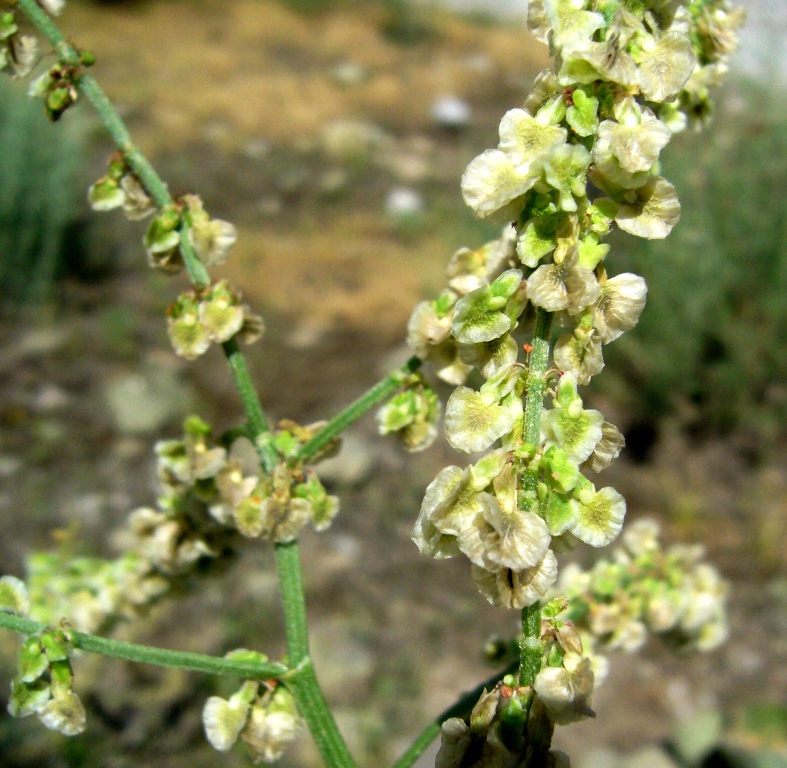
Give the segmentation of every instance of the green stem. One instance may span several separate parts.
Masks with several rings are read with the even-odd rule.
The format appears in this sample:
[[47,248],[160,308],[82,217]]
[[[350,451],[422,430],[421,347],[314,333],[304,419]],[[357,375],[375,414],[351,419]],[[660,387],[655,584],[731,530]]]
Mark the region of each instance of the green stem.
[[394,764],[392,768],[410,768],[440,733],[442,723],[453,717],[461,717],[466,718],[485,690],[490,690],[507,675],[512,674],[516,671],[519,662],[514,662],[509,667],[486,680],[471,691],[465,694],[454,704],[443,712],[419,734],[410,746]]
[[299,459],[305,462],[312,458],[333,439],[340,434],[352,423],[360,418],[378,403],[395,393],[403,384],[408,377],[420,368],[422,361],[417,357],[412,357],[400,368],[392,372],[384,379],[372,387],[328,422],[326,426],[302,447],[299,453]]
[[538,601],[532,605],[522,609],[522,627],[523,637],[520,643],[520,686],[532,686],[540,669],[543,651],[540,639],[541,631],[541,613],[540,602]]
[[[547,386],[547,372],[549,365],[552,314],[540,308],[538,308],[526,384],[524,427],[524,441],[534,446],[539,446],[541,434],[541,414]],[[520,686],[532,686],[541,666],[542,652],[540,638],[540,602],[522,609],[523,637],[520,646]],[[538,491],[539,472],[537,468],[528,468],[524,474],[522,496],[527,505]]]
[[538,309],[534,334],[532,341],[532,350],[530,355],[526,385],[524,432],[524,441],[538,447],[540,442],[541,428],[541,412],[547,385],[547,372],[549,365],[550,344],[552,321],[552,314],[542,309]]
[[[300,673],[295,671],[290,672],[285,665],[276,663],[262,663],[258,664],[237,661],[195,653],[176,651],[120,641],[75,631],[69,632],[74,647],[84,651],[136,662],[176,668],[216,675],[230,675],[245,679],[261,679],[282,678],[290,674],[296,677]],[[0,628],[19,633],[28,636],[36,634],[48,628],[46,624],[0,612]]]
[[354,768],[355,764],[341,735],[316,677],[314,666],[309,654],[309,643],[304,592],[302,581],[298,544],[294,541],[276,545],[276,555],[285,622],[285,632],[289,657],[288,664],[299,672],[287,684],[299,705],[300,712],[306,721],[318,749],[326,765],[336,768]]

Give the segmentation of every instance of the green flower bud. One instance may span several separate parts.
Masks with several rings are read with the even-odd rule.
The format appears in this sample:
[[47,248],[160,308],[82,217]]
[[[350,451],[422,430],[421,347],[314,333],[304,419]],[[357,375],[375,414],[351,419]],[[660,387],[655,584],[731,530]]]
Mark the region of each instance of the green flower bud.
[[499,337],[509,331],[512,325],[510,317],[504,311],[509,298],[516,292],[522,281],[522,272],[516,269],[512,269],[505,272],[491,284],[472,291],[457,302],[452,324],[453,334],[458,342],[466,344],[482,343]]
[[555,445],[564,450],[567,461],[579,464],[589,458],[596,444],[601,440],[602,432],[603,415],[595,410],[585,410],[582,406],[582,401],[576,393],[577,380],[573,373],[564,373],[560,381],[555,407],[544,414],[542,428],[546,436],[546,446]]
[[62,115],[68,108],[74,104],[78,96],[77,90],[71,82],[62,82],[51,87],[44,99],[44,103],[47,115],[53,122],[59,120]]
[[589,152],[581,145],[574,145],[564,144],[552,150],[544,162],[544,170],[547,183],[558,191],[560,199],[559,204],[562,210],[572,212],[577,211],[577,203],[575,198],[582,199],[586,197],[586,173],[591,160]]
[[593,271],[600,262],[605,258],[609,251],[611,246],[605,243],[600,243],[597,235],[590,234],[578,242],[577,247],[578,262],[579,266],[588,270]]
[[180,237],[179,229],[181,222],[182,211],[177,205],[171,204],[163,209],[151,222],[145,235],[144,242],[151,266],[162,271],[173,274],[181,270],[183,266],[182,258],[179,253]]
[[18,31],[18,27],[15,21],[14,13],[10,11],[5,11],[0,14],[0,41],[4,41],[13,37]]
[[315,530],[323,531],[328,529],[339,510],[339,498],[328,494],[317,476],[313,474],[306,482],[295,487],[293,493],[295,497],[305,499],[310,503],[312,520]]
[[60,630],[54,629],[42,632],[39,641],[48,663],[51,664],[55,662],[64,661],[68,660],[72,647],[70,642],[66,635]]
[[577,88],[571,93],[572,104],[567,110],[566,119],[569,125],[578,136],[586,137],[594,135],[599,128],[598,115],[599,102],[590,88]]
[[378,429],[381,434],[396,434],[402,442],[406,450],[415,452],[426,449],[433,443],[437,435],[437,424],[441,411],[440,401],[433,391],[422,383],[414,388],[408,389],[396,395],[377,412]]
[[108,211],[122,206],[125,200],[125,194],[121,188],[117,181],[108,177],[104,177],[90,186],[88,193],[88,201],[92,209],[98,211]]
[[543,216],[529,219],[524,226],[517,242],[517,254],[522,263],[531,268],[535,268],[540,260],[554,251],[557,246],[557,234],[558,218],[551,216]]
[[577,482],[579,475],[579,467],[577,462],[571,459],[565,449],[552,446],[547,451],[544,456],[543,465],[549,476],[551,482],[554,482],[558,489],[567,492],[573,489]]
[[18,658],[18,679],[24,683],[31,683],[38,679],[48,670],[49,662],[42,647],[39,636],[33,636],[26,639],[20,651]]

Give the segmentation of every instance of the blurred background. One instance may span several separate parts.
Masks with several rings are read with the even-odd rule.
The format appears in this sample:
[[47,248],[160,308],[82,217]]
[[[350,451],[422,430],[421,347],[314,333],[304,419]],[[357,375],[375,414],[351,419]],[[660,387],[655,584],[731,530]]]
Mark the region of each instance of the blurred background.
[[[548,54],[525,30],[523,1],[460,0],[441,6],[401,0],[69,0],[61,26],[99,59],[94,72],[175,194],[199,192],[211,214],[237,223],[240,240],[222,273],[233,280],[268,323],[268,333],[248,355],[268,413],[305,423],[334,413],[409,355],[402,342],[411,307],[441,290],[446,260],[458,246],[479,246],[498,230],[474,220],[461,201],[458,179],[470,158],[494,144],[500,115],[522,101]],[[732,635],[727,645],[710,655],[677,657],[653,641],[637,656],[613,655],[611,676],[595,697],[596,720],[560,729],[556,740],[579,768],[766,767],[787,765],[787,212],[787,88],[784,38],[787,16],[782,0],[743,0],[751,15],[740,54],[710,131],[677,137],[665,152],[664,175],[676,184],[684,207],[683,221],[663,244],[617,238],[609,262],[611,272],[636,271],[649,281],[649,302],[637,329],[604,350],[608,365],[587,399],[625,432],[629,447],[605,479],[628,499],[630,520],[649,514],[662,522],[667,543],[702,541],[731,586]],[[88,211],[84,190],[100,176],[112,148],[91,110],[80,104],[53,127],[19,82],[1,81],[0,95],[0,572],[23,575],[25,553],[45,549],[112,556],[111,537],[131,509],[156,500],[152,443],[179,435],[183,416],[196,411],[223,431],[242,418],[231,380],[217,349],[191,365],[173,357],[162,313],[185,283],[149,272],[140,241],[146,225]],[[473,586],[464,562],[422,559],[408,538],[425,488],[440,468],[462,460],[441,441],[424,454],[408,458],[366,418],[349,432],[343,454],[323,474],[332,491],[342,496],[343,512],[328,535],[305,534],[303,553],[315,659],[342,728],[362,766],[381,766],[395,758],[430,718],[490,673],[480,654],[490,633],[513,634],[517,617],[488,606]],[[200,677],[84,657],[77,665],[77,687],[89,705],[89,732],[70,740],[47,731],[35,720],[0,719],[0,766],[173,768],[249,764],[241,749],[220,757],[205,744],[199,717],[206,696],[232,689]],[[159,605],[148,618],[118,631],[126,639],[216,654],[244,645],[278,656],[283,648],[279,602],[269,547],[254,547],[220,580],[196,584],[186,599]],[[281,761],[283,766],[316,766],[316,754],[307,737]],[[17,639],[1,634],[2,691],[13,668]],[[575,556],[588,565],[595,556],[584,547]]]

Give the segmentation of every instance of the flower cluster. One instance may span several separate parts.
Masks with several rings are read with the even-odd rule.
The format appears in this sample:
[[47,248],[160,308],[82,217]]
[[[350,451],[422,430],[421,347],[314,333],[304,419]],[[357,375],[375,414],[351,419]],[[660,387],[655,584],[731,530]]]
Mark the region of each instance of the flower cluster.
[[[163,489],[156,508],[145,507],[134,510],[115,539],[124,552],[114,560],[91,557],[71,557],[56,553],[37,553],[27,559],[27,581],[30,597],[14,598],[13,585],[25,585],[10,575],[0,580],[0,609],[13,609],[45,623],[57,623],[64,615],[75,629],[86,632],[106,632],[118,619],[135,617],[194,575],[205,573],[213,563],[216,567],[232,558],[244,538],[262,538],[277,542],[292,541],[309,521],[319,531],[329,527],[338,510],[338,498],[327,494],[314,471],[301,465],[296,458],[299,450],[323,425],[300,426],[291,422],[281,422],[271,441],[281,460],[271,475],[263,475],[254,445],[242,436],[218,445],[211,440],[211,428],[197,416],[186,419],[184,439],[159,442],[156,446],[158,478]],[[339,446],[332,444],[316,460],[325,457]]]
[[212,343],[223,343],[234,337],[247,345],[256,341],[264,332],[264,322],[260,316],[252,313],[247,305],[242,304],[240,295],[223,279],[202,290],[194,289],[183,292],[167,310],[167,329],[170,340],[176,353],[186,359],[193,360],[205,353]]
[[[73,675],[70,658],[73,649],[66,629],[50,628],[26,639],[19,652],[17,674],[12,681],[8,710],[13,717],[23,718],[35,714],[46,727],[68,736],[77,735],[85,730],[86,716],[82,702],[73,690]],[[24,583],[10,577],[4,577],[0,582],[0,593],[15,593],[15,602],[18,608],[24,608],[25,603],[29,604]],[[16,614],[26,615],[26,610],[14,610]],[[7,609],[0,601],[0,609]]]
[[384,435],[392,434],[396,436],[406,450],[410,452],[417,452],[428,448],[437,437],[437,424],[442,412],[441,404],[437,395],[426,383],[420,375],[414,374],[405,384],[405,389],[394,396],[378,411],[377,416],[379,432]]
[[659,526],[655,521],[646,519],[630,524],[622,537],[623,545],[616,550],[611,559],[599,560],[589,572],[569,564],[562,574],[557,590],[571,601],[566,614],[588,644],[597,651],[620,649],[630,652],[640,649],[650,631],[683,648],[709,652],[723,643],[728,634],[726,603],[728,588],[716,569],[702,561],[702,546],[675,545],[665,550],[659,544]]
[[[296,738],[300,729],[300,721],[294,699],[287,689],[280,685],[256,681],[246,681],[228,700],[214,695],[208,699],[203,710],[203,723],[208,741],[217,751],[228,752],[239,739],[245,744],[254,763],[273,763],[281,757],[286,746]],[[264,662],[266,658],[261,654],[241,649],[228,653],[227,658]]]
[[[672,135],[689,123],[689,82],[722,70],[726,55],[732,51],[741,13],[730,11],[725,0],[678,0],[668,3],[634,3],[615,0],[531,0],[528,21],[536,36],[549,43],[558,65],[541,73],[523,107],[510,110],[501,120],[498,146],[472,160],[461,181],[465,200],[480,218],[509,222],[500,238],[477,250],[460,249],[448,265],[448,288],[434,301],[418,304],[409,322],[408,341],[415,354],[434,365],[439,377],[457,387],[446,403],[445,432],[452,447],[470,454],[495,449],[471,466],[444,468],[427,489],[413,537],[422,552],[440,558],[462,553],[471,561],[474,581],[489,602],[514,609],[529,606],[545,595],[557,578],[556,552],[572,549],[580,540],[595,547],[607,545],[620,533],[625,512],[624,498],[612,488],[597,489],[585,473],[599,473],[616,458],[624,444],[622,434],[597,411],[586,409],[576,389],[604,368],[602,348],[636,325],[647,295],[645,281],[635,274],[608,275],[605,261],[610,246],[602,241],[615,226],[631,234],[649,239],[666,237],[679,219],[680,207],[674,187],[658,174],[658,158]],[[547,356],[530,359],[537,339],[548,345],[553,323],[562,328],[553,351],[557,372],[547,370]],[[462,386],[473,368],[486,380],[478,389]],[[551,409],[541,409],[542,392],[553,384]],[[521,343],[533,331],[533,343]]]

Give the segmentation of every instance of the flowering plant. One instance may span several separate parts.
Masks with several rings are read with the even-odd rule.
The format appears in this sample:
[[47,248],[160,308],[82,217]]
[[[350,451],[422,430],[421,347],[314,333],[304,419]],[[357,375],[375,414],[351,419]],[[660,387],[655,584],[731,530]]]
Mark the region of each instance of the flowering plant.
[[[502,116],[499,145],[473,159],[462,178],[463,197],[478,217],[506,223],[500,238],[476,250],[461,249],[449,260],[446,289],[434,300],[417,305],[407,330],[414,357],[330,421],[304,426],[285,420],[272,428],[252,385],[239,344],[258,340],[265,326],[227,281],[212,282],[206,268],[225,261],[237,235],[231,223],[211,218],[195,194],[174,200],[89,72],[95,57],[67,42],[52,21],[64,0],[4,0],[0,24],[0,68],[24,77],[36,61],[36,38],[20,32],[17,16],[25,16],[55,49],[59,62],[35,79],[29,90],[54,121],[83,96],[92,102],[120,149],[87,196],[95,210],[122,209],[131,220],[152,216],[144,240],[150,267],[174,275],[186,270],[191,283],[167,311],[167,330],[176,354],[195,360],[215,342],[226,355],[244,407],[246,423],[217,439],[202,418],[187,419],[183,438],[156,444],[158,475],[162,491],[155,507],[132,511],[124,531],[125,553],[116,560],[30,556],[26,583],[13,575],[0,578],[0,626],[26,635],[8,708],[15,717],[36,714],[44,725],[70,736],[85,729],[87,716],[73,685],[71,655],[80,650],[243,679],[232,697],[209,697],[202,713],[207,739],[220,752],[242,740],[254,761],[275,761],[306,721],[327,766],[354,765],[318,684],[309,649],[297,540],[304,526],[327,530],[340,507],[323,486],[313,465],[340,449],[340,432],[377,404],[380,433],[396,435],[410,452],[425,449],[436,439],[442,406],[418,368],[429,362],[439,377],[456,387],[445,405],[445,435],[453,448],[475,456],[471,465],[445,467],[427,488],[412,536],[421,552],[438,559],[464,555],[480,593],[495,606],[522,611],[522,635],[496,647],[496,658],[509,667],[436,720],[395,765],[411,766],[432,739],[443,734],[436,766],[567,766],[569,757],[551,749],[553,728],[592,716],[591,697],[607,666],[604,649],[636,650],[650,631],[701,651],[715,647],[726,638],[725,585],[697,548],[661,549],[655,524],[643,520],[626,528],[621,549],[586,573],[570,565],[558,576],[558,556],[583,543],[599,548],[613,542],[623,530],[626,502],[613,487],[596,487],[595,478],[623,449],[622,433],[597,410],[587,409],[578,390],[603,369],[603,347],[634,327],[645,304],[646,282],[635,274],[607,274],[608,236],[615,227],[640,238],[665,238],[681,216],[675,187],[659,175],[659,155],[675,133],[704,125],[712,109],[709,90],[724,73],[743,15],[724,0],[530,0],[528,18],[533,33],[550,47],[556,66],[539,74],[525,103]],[[275,663],[258,651],[239,649],[219,658],[124,643],[103,637],[119,620],[132,618],[209,566],[228,560],[249,539],[266,539],[275,547],[286,624],[287,656]]]

